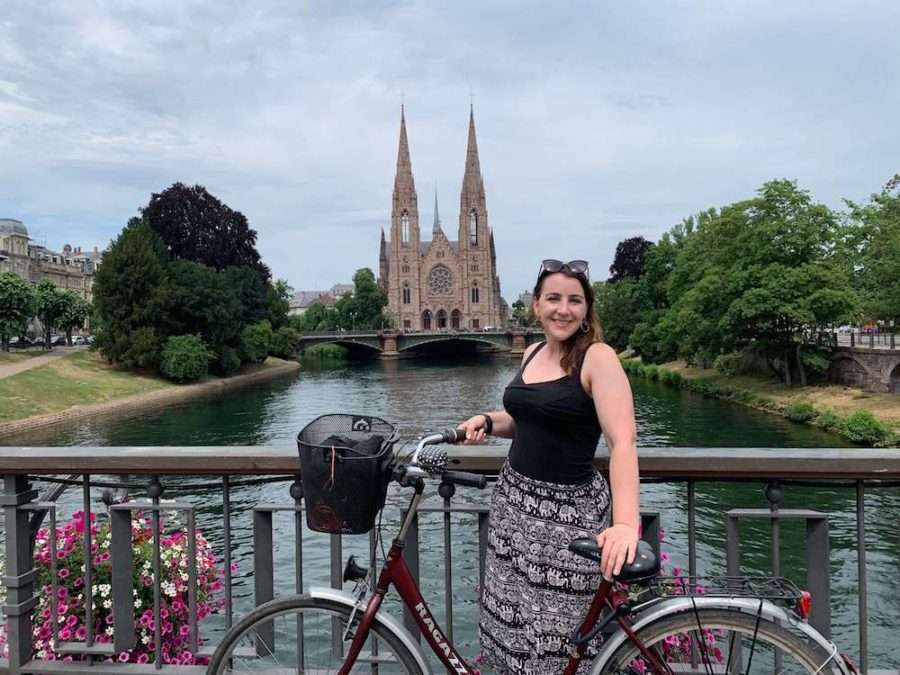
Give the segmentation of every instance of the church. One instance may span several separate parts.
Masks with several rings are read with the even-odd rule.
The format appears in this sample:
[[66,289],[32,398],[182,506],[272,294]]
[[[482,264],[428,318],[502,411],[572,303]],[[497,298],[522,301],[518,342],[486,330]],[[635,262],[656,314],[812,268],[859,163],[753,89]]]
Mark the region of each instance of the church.
[[451,241],[444,232],[439,216],[436,193],[431,241],[422,241],[417,197],[411,164],[404,111],[401,107],[400,136],[391,215],[390,239],[386,240],[383,228],[381,234],[379,282],[388,294],[388,311],[399,329],[418,330],[487,330],[505,327],[508,309],[500,294],[493,234],[488,223],[485,195],[478,154],[473,111],[470,107],[468,142],[460,200],[459,224],[457,238]]

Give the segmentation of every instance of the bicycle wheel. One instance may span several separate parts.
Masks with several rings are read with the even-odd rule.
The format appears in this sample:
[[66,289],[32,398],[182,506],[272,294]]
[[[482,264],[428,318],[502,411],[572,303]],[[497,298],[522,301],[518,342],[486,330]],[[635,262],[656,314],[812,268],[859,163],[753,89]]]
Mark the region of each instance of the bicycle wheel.
[[[351,613],[345,605],[330,600],[305,596],[288,596],[270,601],[257,608],[230,629],[212,657],[206,673],[213,675],[250,672],[315,674],[336,673],[340,667],[354,634],[353,626],[347,631]],[[390,629],[376,620],[370,631],[370,636],[351,673],[370,673],[408,675],[421,675],[422,671],[411,652]],[[354,625],[358,625],[362,612],[354,617]]]
[[[660,655],[667,664],[670,673],[696,672],[753,675],[766,673],[783,675],[820,673],[824,675],[844,674],[844,670],[821,645],[811,643],[792,627],[761,618],[734,610],[706,607],[664,617],[640,629],[637,635],[644,646]],[[635,645],[629,641],[619,646],[600,671],[598,663],[592,673],[624,675],[647,675],[653,673]]]

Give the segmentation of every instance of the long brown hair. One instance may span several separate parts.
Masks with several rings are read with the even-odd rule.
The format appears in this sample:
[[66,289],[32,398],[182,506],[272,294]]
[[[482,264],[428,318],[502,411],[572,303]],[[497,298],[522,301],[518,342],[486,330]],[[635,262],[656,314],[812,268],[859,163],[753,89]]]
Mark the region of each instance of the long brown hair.
[[551,274],[559,274],[578,280],[584,293],[587,311],[584,321],[589,325],[587,331],[579,327],[574,334],[562,343],[560,365],[567,374],[572,374],[576,366],[579,355],[585,353],[592,343],[603,341],[603,333],[595,308],[595,298],[592,286],[585,275],[573,272],[564,266],[559,272],[540,272],[533,291],[533,302],[537,302],[540,297],[545,278]]

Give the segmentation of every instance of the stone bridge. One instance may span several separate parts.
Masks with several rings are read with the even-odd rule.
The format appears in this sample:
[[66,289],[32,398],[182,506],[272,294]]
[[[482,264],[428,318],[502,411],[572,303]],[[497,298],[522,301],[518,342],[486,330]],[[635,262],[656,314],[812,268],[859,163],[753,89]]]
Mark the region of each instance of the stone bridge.
[[528,346],[543,339],[543,332],[538,329],[502,331],[447,331],[411,332],[384,330],[306,332],[301,337],[300,349],[319,344],[336,344],[359,354],[369,353],[380,359],[410,358],[453,348],[469,349],[473,351],[499,351],[508,352],[512,355],[521,355]]
[[872,392],[885,393],[900,393],[900,349],[854,346],[855,347],[839,346],[832,351],[832,362],[827,374],[829,381],[850,386],[861,387]]

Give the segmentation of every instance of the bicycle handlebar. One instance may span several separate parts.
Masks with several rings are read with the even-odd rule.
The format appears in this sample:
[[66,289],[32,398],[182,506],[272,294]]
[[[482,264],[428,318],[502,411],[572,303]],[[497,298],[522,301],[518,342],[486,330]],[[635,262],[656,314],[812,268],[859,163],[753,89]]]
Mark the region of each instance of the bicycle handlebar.
[[440,473],[444,481],[455,484],[483,489],[487,483],[486,476],[467,472],[443,470],[447,462],[446,453],[440,452],[435,455],[429,453],[420,460],[420,456],[426,446],[441,444],[454,444],[465,440],[466,433],[464,429],[455,428],[427,434],[420,440],[411,460],[412,465],[426,470],[432,473]]

